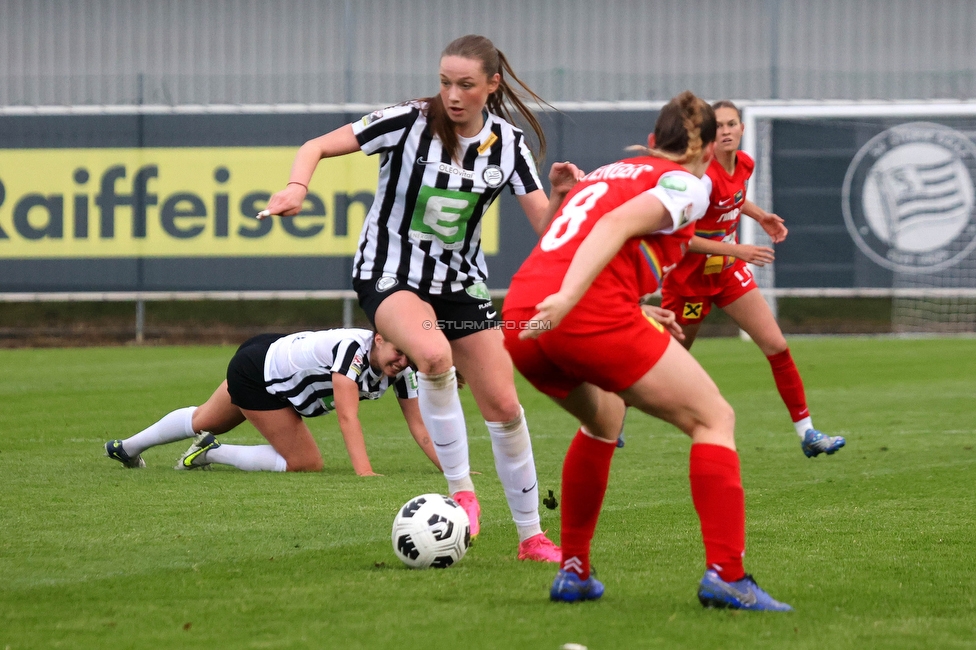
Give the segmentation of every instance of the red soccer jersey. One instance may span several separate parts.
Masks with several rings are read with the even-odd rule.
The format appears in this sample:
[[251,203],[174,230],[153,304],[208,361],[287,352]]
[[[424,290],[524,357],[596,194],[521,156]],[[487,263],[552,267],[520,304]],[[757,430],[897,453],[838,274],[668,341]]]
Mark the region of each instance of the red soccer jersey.
[[[747,154],[740,151],[736,155],[736,164],[733,174],[729,175],[717,159],[713,159],[707,170],[707,175],[712,183],[709,206],[704,217],[695,224],[695,235],[703,238],[737,244],[740,213],[746,199],[746,185],[754,170],[754,160]],[[671,272],[668,279],[669,287],[673,282],[676,292],[682,293],[681,287],[708,279],[707,276],[716,276],[732,265],[734,258],[691,253],[683,258]]]
[[707,208],[707,184],[674,162],[652,157],[637,157],[607,165],[588,174],[568,195],[543,236],[513,278],[505,302],[505,309],[533,307],[549,295],[557,292],[578,248],[598,220],[610,211],[642,193],[649,192],[659,199],[672,216],[674,227],[657,234],[629,239],[596,278],[580,302],[563,322],[598,331],[608,331],[629,322],[629,317],[649,285],[659,283],[666,265],[673,263],[676,247],[668,239],[670,233],[699,218]]

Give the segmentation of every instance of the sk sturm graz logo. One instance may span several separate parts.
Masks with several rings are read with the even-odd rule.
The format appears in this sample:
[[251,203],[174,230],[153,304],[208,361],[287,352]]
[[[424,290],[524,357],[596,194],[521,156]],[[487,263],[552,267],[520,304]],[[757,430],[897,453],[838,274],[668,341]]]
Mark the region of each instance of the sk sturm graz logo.
[[943,125],[919,122],[903,124],[884,131],[870,140],[855,156],[846,174],[842,192],[842,207],[847,228],[860,250],[878,264],[896,271],[911,273],[931,273],[957,264],[976,248],[976,190],[976,145],[961,133]]

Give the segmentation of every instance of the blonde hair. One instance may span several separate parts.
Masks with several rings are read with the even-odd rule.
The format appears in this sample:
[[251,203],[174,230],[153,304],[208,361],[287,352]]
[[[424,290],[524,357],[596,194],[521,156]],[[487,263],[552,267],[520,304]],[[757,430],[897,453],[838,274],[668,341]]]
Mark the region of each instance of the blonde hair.
[[706,146],[715,140],[717,128],[714,110],[708,103],[686,90],[674,98],[662,108],[655,124],[653,148],[641,145],[628,146],[627,151],[633,151],[683,164],[699,158]]
[[[488,111],[515,125],[515,121],[511,106],[535,133],[539,143],[538,161],[543,160],[546,150],[546,140],[541,124],[522,99],[526,95],[539,104],[551,106],[534,92],[516,75],[504,54],[486,37],[478,35],[467,35],[450,42],[440,57],[455,56],[481,62],[483,70],[490,80],[495,74],[500,74],[500,82],[496,91],[489,95],[486,105]],[[452,155],[459,151],[459,138],[439,95],[419,100],[427,104],[427,118],[433,132]],[[507,81],[506,76],[518,84],[523,91],[518,91]]]

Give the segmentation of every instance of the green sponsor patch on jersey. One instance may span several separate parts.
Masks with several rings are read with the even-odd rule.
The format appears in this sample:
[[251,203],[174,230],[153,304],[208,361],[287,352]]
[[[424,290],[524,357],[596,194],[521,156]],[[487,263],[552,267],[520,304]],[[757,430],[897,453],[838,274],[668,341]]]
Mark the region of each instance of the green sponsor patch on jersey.
[[487,301],[491,299],[488,288],[484,282],[478,282],[466,288],[465,292],[472,297],[480,300]]
[[416,204],[412,217],[409,234],[411,239],[422,241],[439,241],[445,250],[455,250],[463,247],[469,222],[480,195],[475,193],[422,186]]
[[659,180],[659,185],[668,189],[679,191],[683,191],[687,190],[687,183],[683,180],[678,178],[665,176]]

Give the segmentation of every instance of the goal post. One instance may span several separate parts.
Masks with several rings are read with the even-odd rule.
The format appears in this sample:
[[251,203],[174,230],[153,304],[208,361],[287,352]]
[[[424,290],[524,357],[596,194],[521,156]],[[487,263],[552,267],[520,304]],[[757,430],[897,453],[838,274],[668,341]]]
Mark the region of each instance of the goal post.
[[[868,103],[743,104],[743,149],[757,161],[748,196],[759,206],[783,216],[791,233],[778,248],[775,265],[753,269],[759,286],[775,313],[777,297],[891,297],[893,332],[976,333],[976,102]],[[769,246],[769,239],[754,220],[742,218],[741,242]]]

